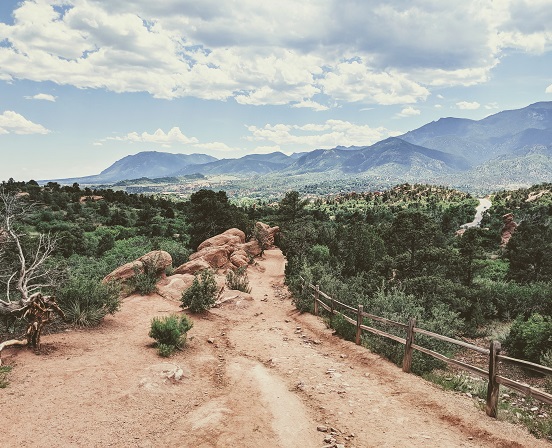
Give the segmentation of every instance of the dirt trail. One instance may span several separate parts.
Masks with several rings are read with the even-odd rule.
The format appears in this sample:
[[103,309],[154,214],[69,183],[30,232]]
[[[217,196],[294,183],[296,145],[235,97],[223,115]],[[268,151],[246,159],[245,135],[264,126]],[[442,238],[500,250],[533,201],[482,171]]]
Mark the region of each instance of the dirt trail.
[[[271,250],[248,272],[254,300],[237,299],[227,302],[204,317],[193,316],[194,328],[188,333],[188,348],[168,360],[158,357],[147,335],[151,317],[179,311],[178,304],[156,296],[126,298],[120,312],[92,331],[74,331],[43,337],[45,353],[38,356],[27,350],[5,349],[4,360],[14,366],[9,388],[0,390],[1,446],[66,447],[167,447],[323,447],[338,443],[348,447],[551,447],[547,442],[536,440],[521,429],[489,418],[466,397],[445,392],[413,375],[404,374],[399,368],[364,349],[335,337],[315,316],[298,314],[291,304],[283,282],[284,259],[279,250]],[[184,370],[181,381],[166,379],[167,373],[178,368]],[[327,426],[328,432],[317,431],[318,426]]]

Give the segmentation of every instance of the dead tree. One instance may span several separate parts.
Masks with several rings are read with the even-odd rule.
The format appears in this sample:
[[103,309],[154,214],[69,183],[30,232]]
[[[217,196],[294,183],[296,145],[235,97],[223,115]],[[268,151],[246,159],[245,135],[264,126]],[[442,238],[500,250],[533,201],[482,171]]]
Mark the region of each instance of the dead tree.
[[0,298],[0,316],[3,320],[7,328],[17,320],[22,319],[28,322],[24,340],[14,339],[6,341],[0,344],[0,357],[2,349],[11,345],[28,345],[36,350],[40,350],[40,337],[44,325],[51,321],[54,312],[65,319],[64,313],[57,304],[54,297],[42,294],[42,290],[52,288],[55,284],[59,274],[58,270],[48,265],[47,261],[53,253],[56,243],[54,236],[41,234],[26,246],[23,241],[25,234],[19,231],[18,222],[30,213],[33,205],[13,195],[0,190],[0,277],[1,283],[5,289],[3,293],[4,299]]

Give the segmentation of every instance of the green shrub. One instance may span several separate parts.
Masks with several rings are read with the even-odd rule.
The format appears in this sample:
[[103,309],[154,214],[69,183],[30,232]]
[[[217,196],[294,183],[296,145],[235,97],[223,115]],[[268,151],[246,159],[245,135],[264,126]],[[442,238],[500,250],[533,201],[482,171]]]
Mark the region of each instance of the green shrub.
[[487,389],[487,382],[481,379],[472,377],[465,373],[435,372],[437,373],[429,373],[423,376],[423,378],[439,385],[445,389],[464,393],[468,393],[475,397],[482,399],[486,399]]
[[[441,303],[428,310],[421,306],[417,298],[412,295],[405,293],[401,288],[392,288],[388,290],[381,289],[372,297],[367,300],[364,309],[375,315],[406,324],[411,317],[416,317],[416,327],[425,329],[446,336],[455,337],[464,322],[449,307]],[[363,336],[363,343],[371,350],[386,357],[397,364],[401,365],[404,353],[404,345],[394,341],[366,332]],[[423,374],[444,366],[443,362],[415,350],[413,354],[412,371],[418,374]],[[454,355],[454,345],[423,335],[416,335],[416,344],[448,356]],[[369,320],[368,325],[401,337],[405,337],[404,329]]]
[[215,303],[217,290],[217,285],[212,270],[207,269],[196,275],[192,284],[182,295],[182,307],[188,307],[191,312],[196,313],[202,312],[207,310]]
[[120,309],[120,286],[113,282],[105,284],[97,280],[90,278],[80,278],[72,277],[56,292],[56,300],[60,307],[64,312],[68,321],[80,326],[90,326],[97,325],[108,314],[113,314]]
[[11,366],[0,366],[0,388],[5,388],[7,387],[9,383],[7,377],[8,373],[12,370]]
[[156,291],[156,287],[158,279],[158,273],[156,269],[156,264],[154,260],[148,260],[142,263],[143,268],[143,272],[138,266],[134,265],[134,276],[129,279],[128,284],[132,290],[132,292],[136,292],[142,295],[149,295]]
[[309,251],[309,259],[314,263],[322,263],[327,262],[330,258],[330,250],[327,246],[323,245],[318,245],[318,244],[311,247]]
[[181,242],[166,238],[160,238],[155,241],[154,248],[168,252],[171,256],[172,260],[174,266],[179,266],[187,262],[189,258],[191,251],[187,248],[185,244]]
[[345,339],[350,341],[354,341],[356,336],[356,326],[347,321],[342,315],[338,314],[333,316],[330,323],[330,327],[334,329],[336,333]]
[[157,280],[157,276],[153,273],[147,272],[139,272],[136,268],[134,277],[129,279],[128,284],[132,291],[145,296],[149,295],[156,291]]
[[161,343],[157,343],[157,351],[160,357],[169,357],[176,351],[176,347],[175,346]]
[[160,356],[167,357],[171,355],[175,350],[180,349],[184,346],[186,339],[187,332],[193,327],[193,323],[184,315],[178,316],[173,314],[168,316],[160,317],[154,317],[152,320],[149,336],[157,341],[157,348]]
[[226,284],[229,289],[243,291],[241,292],[250,293],[252,288],[249,286],[249,282],[245,265],[235,270],[231,270],[227,273],[226,278]]
[[543,355],[552,345],[552,320],[548,317],[535,313],[530,316],[528,320],[524,320],[521,317],[515,320],[508,335],[504,341],[504,345],[510,356],[525,359],[532,362],[539,363]]

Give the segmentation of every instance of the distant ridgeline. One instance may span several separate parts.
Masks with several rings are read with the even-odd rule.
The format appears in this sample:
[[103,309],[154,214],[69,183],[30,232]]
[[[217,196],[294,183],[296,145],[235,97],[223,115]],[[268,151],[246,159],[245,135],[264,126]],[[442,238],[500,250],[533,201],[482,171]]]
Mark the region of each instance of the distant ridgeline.
[[552,102],[539,102],[521,109],[503,111],[478,121],[458,118],[443,118],[397,137],[392,137],[368,146],[338,147],[331,149],[318,149],[308,152],[288,155],[278,152],[267,154],[252,154],[236,159],[218,159],[204,154],[173,154],[151,151],[126,156],[97,175],[55,180],[61,184],[102,185],[116,185],[120,187],[159,184],[169,185],[191,182],[201,175],[211,178],[225,176],[224,182],[231,180],[236,188],[257,191],[264,189],[288,187],[306,192],[313,187],[321,192],[336,192],[336,187],[347,190],[352,182],[364,189],[391,186],[402,182],[440,184],[471,191],[488,191],[526,186],[552,179]]

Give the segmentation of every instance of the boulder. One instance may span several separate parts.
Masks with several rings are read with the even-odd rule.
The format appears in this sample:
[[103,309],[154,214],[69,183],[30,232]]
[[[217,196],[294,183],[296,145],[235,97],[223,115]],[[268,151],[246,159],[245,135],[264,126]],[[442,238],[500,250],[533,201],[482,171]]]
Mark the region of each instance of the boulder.
[[231,228],[222,233],[224,234],[228,234],[238,236],[240,239],[240,243],[244,243],[245,241],[245,233],[239,229],[235,228]]
[[138,261],[142,262],[149,273],[151,269],[155,270],[157,276],[164,274],[166,268],[172,265],[172,257],[168,252],[160,250],[155,250],[157,251],[152,251],[139,258]]
[[242,249],[238,249],[232,253],[230,257],[230,261],[234,266],[240,268],[238,267],[247,266],[249,263],[249,257],[246,251]]
[[191,286],[194,280],[194,275],[188,274],[175,274],[161,280],[157,285],[157,290],[159,295],[170,300],[180,301],[182,296],[183,292]]
[[210,267],[214,269],[224,268],[229,262],[230,255],[233,251],[233,247],[226,245],[224,246],[217,246],[207,247],[189,256],[191,262],[192,261],[198,259],[202,259],[209,264]]
[[124,282],[133,277],[138,273],[143,273],[147,269],[148,271],[153,270],[156,276],[163,275],[166,268],[172,264],[172,258],[170,254],[164,251],[151,251],[138,259],[121,266],[113,271],[104,278],[102,282],[116,281],[120,281]]
[[183,264],[174,270],[174,274],[195,274],[205,269],[209,269],[211,266],[202,258],[198,258]]
[[274,244],[274,239],[275,235],[279,232],[279,226],[272,227],[268,226],[268,225],[258,221],[255,225],[255,234],[256,238],[263,249],[264,250],[272,248]]
[[241,243],[245,243],[245,233],[238,229],[233,228],[226,231],[221,234],[214,236],[204,241],[199,245],[197,250],[200,251],[205,248],[208,247],[222,246],[226,245],[235,246]]
[[255,257],[261,254],[262,250],[260,245],[258,241],[257,240],[253,240],[246,243],[239,245],[238,248],[244,251],[249,255],[253,257]]

